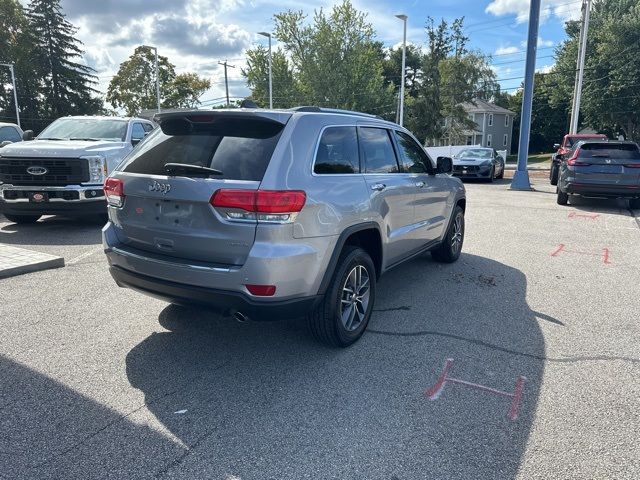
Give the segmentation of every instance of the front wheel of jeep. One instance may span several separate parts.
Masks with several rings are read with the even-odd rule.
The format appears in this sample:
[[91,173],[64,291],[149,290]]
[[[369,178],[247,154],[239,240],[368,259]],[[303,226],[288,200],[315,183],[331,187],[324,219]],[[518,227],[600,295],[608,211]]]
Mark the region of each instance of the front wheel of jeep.
[[346,347],[357,341],[363,334],[371,316],[375,299],[376,287],[376,271],[372,260],[369,254],[361,248],[353,246],[347,246],[341,254],[330,284],[324,297],[317,306],[308,316],[308,321],[311,333],[320,342],[337,347]]

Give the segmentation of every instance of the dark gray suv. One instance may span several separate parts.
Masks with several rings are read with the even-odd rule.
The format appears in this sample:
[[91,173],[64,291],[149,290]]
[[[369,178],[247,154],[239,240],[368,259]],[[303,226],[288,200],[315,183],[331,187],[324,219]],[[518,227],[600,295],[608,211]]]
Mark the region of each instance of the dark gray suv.
[[460,181],[450,176],[452,160],[440,157],[436,165],[412,135],[404,128],[370,115],[308,107],[287,110],[240,109],[159,114],[154,118],[160,125],[114,172],[105,184],[110,220],[103,230],[103,245],[116,283],[179,304],[198,302],[214,305],[240,319],[306,317],[316,338],[333,345],[347,346],[363,335],[373,308],[378,277],[387,270],[428,250],[438,261],[453,262],[460,256],[464,234],[465,189]]

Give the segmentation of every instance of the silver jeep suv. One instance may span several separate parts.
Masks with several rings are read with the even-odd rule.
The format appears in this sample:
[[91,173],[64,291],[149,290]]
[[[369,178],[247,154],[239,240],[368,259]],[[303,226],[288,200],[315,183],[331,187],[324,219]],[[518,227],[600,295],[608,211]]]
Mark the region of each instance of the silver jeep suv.
[[103,245],[116,284],[179,304],[204,303],[216,306],[239,319],[275,319],[306,316],[315,338],[335,346],[347,346],[362,336],[373,310],[377,281],[382,273],[404,261],[429,250],[436,261],[453,262],[459,257],[464,235],[465,189],[459,180],[451,177],[451,158],[439,158],[436,165],[407,129],[373,116],[353,112],[306,107],[289,110],[242,109],[158,114],[155,119],[159,125],[121,164],[104,183],[110,219],[103,231]]

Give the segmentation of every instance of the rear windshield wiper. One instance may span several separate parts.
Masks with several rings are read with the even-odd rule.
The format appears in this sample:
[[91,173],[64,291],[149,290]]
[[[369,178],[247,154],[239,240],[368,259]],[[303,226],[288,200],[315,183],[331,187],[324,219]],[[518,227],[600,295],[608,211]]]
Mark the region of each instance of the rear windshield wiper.
[[166,163],[164,166],[165,171],[170,175],[184,175],[188,176],[190,175],[195,176],[199,175],[204,176],[219,175],[223,175],[222,171],[216,169],[198,165],[177,163]]

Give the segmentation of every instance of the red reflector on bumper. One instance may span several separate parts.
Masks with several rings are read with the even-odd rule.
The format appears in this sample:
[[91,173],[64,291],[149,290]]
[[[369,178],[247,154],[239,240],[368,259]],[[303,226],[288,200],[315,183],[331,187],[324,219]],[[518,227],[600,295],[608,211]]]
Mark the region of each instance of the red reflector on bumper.
[[248,284],[245,285],[247,289],[252,295],[261,296],[273,296],[276,291],[276,286],[272,285],[252,285]]

